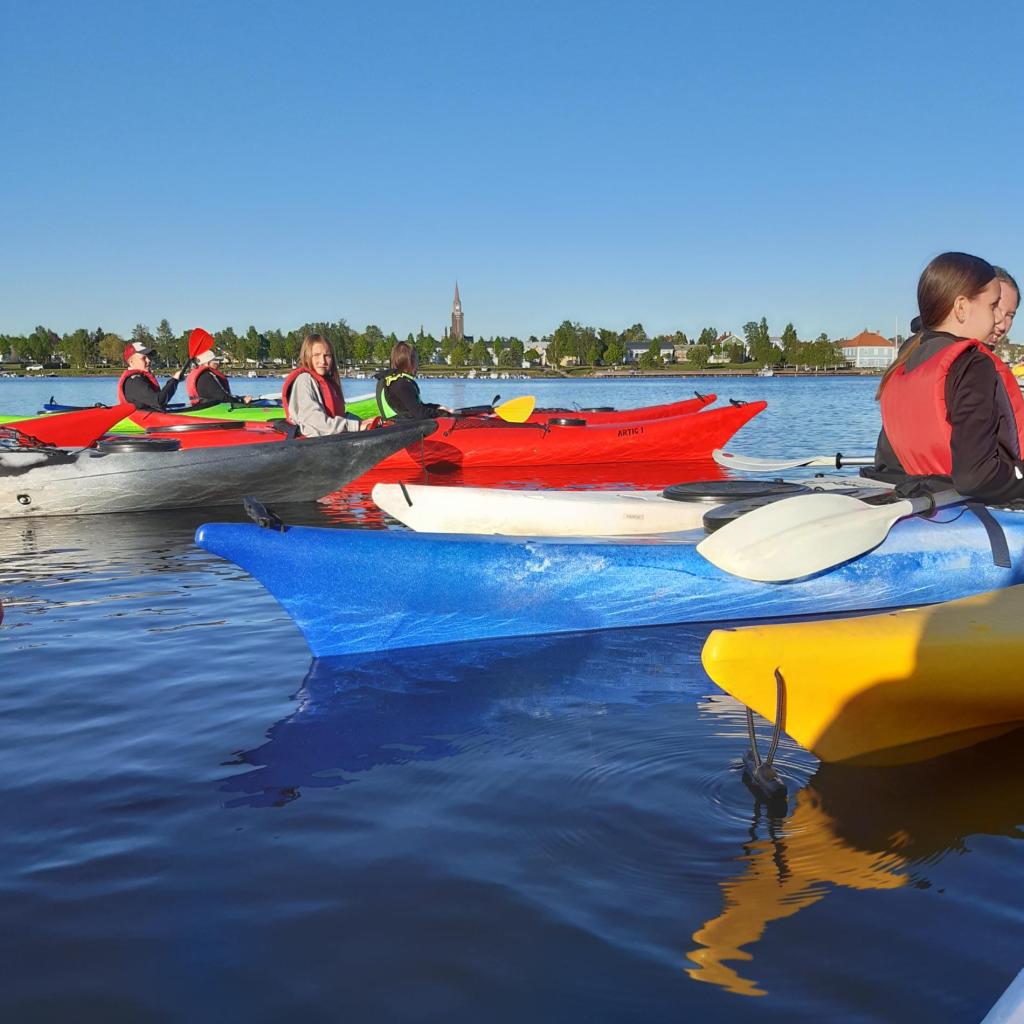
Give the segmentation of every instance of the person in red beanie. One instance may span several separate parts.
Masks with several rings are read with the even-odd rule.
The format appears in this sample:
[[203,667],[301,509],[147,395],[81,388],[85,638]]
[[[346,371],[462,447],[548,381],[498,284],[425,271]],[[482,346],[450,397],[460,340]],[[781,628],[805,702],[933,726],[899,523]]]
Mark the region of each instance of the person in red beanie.
[[196,367],[191,370],[186,378],[186,386],[189,402],[193,405],[208,403],[219,403],[248,404],[253,400],[250,395],[236,396],[232,394],[228,378],[220,371],[221,355],[210,348],[195,357]]

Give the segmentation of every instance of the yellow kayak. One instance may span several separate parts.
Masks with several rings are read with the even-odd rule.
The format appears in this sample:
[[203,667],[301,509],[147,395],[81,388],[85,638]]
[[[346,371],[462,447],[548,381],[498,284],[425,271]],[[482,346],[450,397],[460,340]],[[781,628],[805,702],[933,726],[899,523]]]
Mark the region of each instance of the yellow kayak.
[[824,761],[857,761],[876,764],[892,764],[923,759],[1006,732],[1024,723],[1024,686],[1020,683],[1024,657],[1024,584],[956,601],[915,609],[841,619],[716,630],[709,635],[701,655],[706,672],[722,689],[774,723],[776,707],[776,667],[785,681],[784,732]]

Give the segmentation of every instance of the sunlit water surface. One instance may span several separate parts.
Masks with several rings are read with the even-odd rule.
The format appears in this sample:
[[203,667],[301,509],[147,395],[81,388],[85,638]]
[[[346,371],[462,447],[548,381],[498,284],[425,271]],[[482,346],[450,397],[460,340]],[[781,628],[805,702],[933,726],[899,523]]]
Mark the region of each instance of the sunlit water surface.
[[[861,769],[826,766],[785,740],[779,758],[791,795],[785,812],[759,804],[741,780],[744,713],[703,674],[698,656],[706,630],[689,627],[490,642],[313,662],[293,623],[254,580],[192,546],[196,524],[241,515],[227,510],[1,523],[0,842],[0,1020],[9,1021],[732,1021],[977,1021],[1022,964],[1024,931],[1019,884],[1024,797],[1019,734],[911,768]],[[701,380],[723,399],[767,397],[770,405],[728,447],[754,455],[869,453],[878,429],[873,379]],[[456,407],[533,392],[541,405],[648,405],[687,396],[692,380],[425,382],[429,397]],[[83,404],[112,398],[113,381],[2,380],[0,411],[30,414],[50,396]],[[367,513],[364,496],[346,495],[328,505],[288,508],[292,522],[399,528]],[[339,580],[340,599],[359,602],[359,580]],[[267,381],[235,381],[236,390],[269,391]],[[400,577],[400,566],[368,568]]]

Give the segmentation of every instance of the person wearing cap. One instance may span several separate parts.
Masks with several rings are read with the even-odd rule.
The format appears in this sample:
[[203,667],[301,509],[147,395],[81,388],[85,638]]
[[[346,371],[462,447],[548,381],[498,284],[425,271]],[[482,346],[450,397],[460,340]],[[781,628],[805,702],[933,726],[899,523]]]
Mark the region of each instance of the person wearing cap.
[[223,356],[210,349],[196,356],[197,365],[186,377],[186,387],[189,400],[192,405],[211,403],[249,403],[253,400],[250,395],[240,396],[233,396],[228,379],[218,368]]
[[117,388],[119,403],[131,403],[140,409],[163,411],[174,394],[181,377],[182,369],[176,371],[162,388],[150,369],[152,350],[139,340],[126,344],[124,351],[124,358],[128,368],[121,375]]

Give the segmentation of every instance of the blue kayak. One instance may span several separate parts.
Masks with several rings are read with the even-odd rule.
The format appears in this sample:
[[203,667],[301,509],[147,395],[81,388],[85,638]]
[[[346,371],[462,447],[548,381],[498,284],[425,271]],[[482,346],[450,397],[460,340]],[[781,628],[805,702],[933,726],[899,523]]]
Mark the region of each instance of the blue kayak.
[[993,511],[992,516],[1004,529],[1011,556],[1011,568],[997,567],[985,528],[973,512],[950,506],[928,520],[916,517],[899,521],[879,547],[831,571],[790,583],[757,583],[729,575],[707,562],[695,549],[704,533],[693,531],[638,540],[546,539],[296,527],[281,532],[246,524],[212,523],[198,528],[197,545],[240,566],[262,583],[295,620],[316,657],[474,640],[686,623],[727,623],[861,611],[936,603],[1024,582],[1024,513]]

